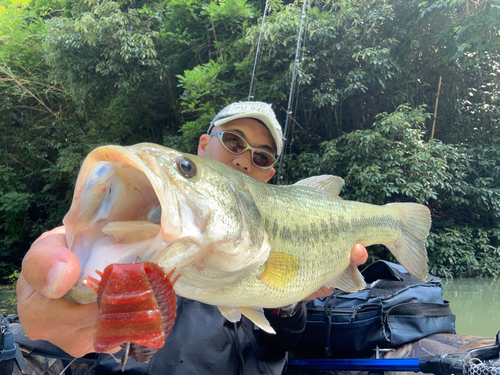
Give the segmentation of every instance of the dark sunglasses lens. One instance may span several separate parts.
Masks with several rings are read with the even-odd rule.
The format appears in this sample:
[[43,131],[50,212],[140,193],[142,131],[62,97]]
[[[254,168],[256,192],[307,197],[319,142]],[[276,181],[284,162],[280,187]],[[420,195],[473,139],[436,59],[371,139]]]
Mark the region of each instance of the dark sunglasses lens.
[[235,134],[224,132],[222,135],[222,141],[225,146],[232,152],[237,154],[243,152],[247,147],[247,145],[243,138]]
[[267,167],[271,166],[274,162],[274,157],[271,155],[263,152],[255,151],[253,153],[253,163],[258,166],[261,167]]

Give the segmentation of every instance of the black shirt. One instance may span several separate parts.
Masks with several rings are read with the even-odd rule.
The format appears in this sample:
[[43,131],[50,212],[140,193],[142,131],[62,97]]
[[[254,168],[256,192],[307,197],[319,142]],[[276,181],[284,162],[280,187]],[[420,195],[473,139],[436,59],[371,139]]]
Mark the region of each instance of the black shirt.
[[[294,347],[305,327],[306,317],[306,308],[302,305],[292,317],[279,317],[266,310],[265,315],[275,330],[276,335],[254,328],[254,324],[243,316],[240,322],[232,323],[226,320],[220,313],[217,307],[177,296],[178,300],[177,314],[174,326],[164,345],[148,363],[137,363],[130,358],[124,374],[176,374],[206,374],[227,375],[281,374],[286,363],[285,354]],[[111,355],[101,354],[96,359],[95,375],[121,373],[120,366]],[[122,352],[115,354],[115,358],[121,358]]]

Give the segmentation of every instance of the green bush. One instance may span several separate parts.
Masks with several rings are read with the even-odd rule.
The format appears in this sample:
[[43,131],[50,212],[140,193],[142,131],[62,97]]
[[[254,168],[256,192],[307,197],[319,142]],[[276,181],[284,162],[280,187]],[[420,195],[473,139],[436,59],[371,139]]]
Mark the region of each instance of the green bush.
[[[331,141],[322,144],[323,155],[304,153],[293,159],[293,164],[300,166],[292,170],[296,179],[318,174],[332,174],[344,177],[346,184],[342,193],[342,198],[377,204],[412,201],[422,203],[430,208],[433,221],[428,246],[431,272],[439,276],[447,277],[500,276],[500,244],[499,237],[500,209],[500,144],[493,139],[491,144],[478,146],[444,144],[437,140],[425,141],[424,121],[428,117],[423,106],[412,110],[409,105],[401,105],[395,112],[379,114],[371,129],[354,131]],[[389,256],[385,249],[376,246],[370,260]]]

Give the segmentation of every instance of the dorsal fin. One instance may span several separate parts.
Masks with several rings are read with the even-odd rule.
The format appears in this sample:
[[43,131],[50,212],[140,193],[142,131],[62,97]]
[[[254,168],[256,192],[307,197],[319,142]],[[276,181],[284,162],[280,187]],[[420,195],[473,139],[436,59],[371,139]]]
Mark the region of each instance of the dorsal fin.
[[334,196],[339,197],[340,192],[344,184],[344,180],[338,176],[328,175],[321,175],[319,176],[315,176],[304,179],[295,183],[296,186],[308,187],[312,188],[316,190],[320,190],[330,195]]

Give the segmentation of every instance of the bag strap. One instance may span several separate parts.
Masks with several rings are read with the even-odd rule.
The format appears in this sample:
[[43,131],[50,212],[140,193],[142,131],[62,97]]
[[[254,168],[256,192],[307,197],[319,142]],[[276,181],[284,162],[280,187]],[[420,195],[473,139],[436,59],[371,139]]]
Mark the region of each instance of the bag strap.
[[385,314],[385,320],[387,320],[387,316],[392,315],[425,316],[431,316],[436,317],[449,316],[453,315],[448,301],[444,301],[444,304],[428,303],[423,302],[419,303],[409,302],[396,305],[387,310]]
[[331,312],[334,308],[335,302],[338,294],[343,292],[339,290],[334,290],[327,298],[325,303],[324,312],[326,317],[325,324],[325,330],[326,334],[325,341],[325,356],[330,357],[331,355],[331,346],[330,342],[331,328]]

